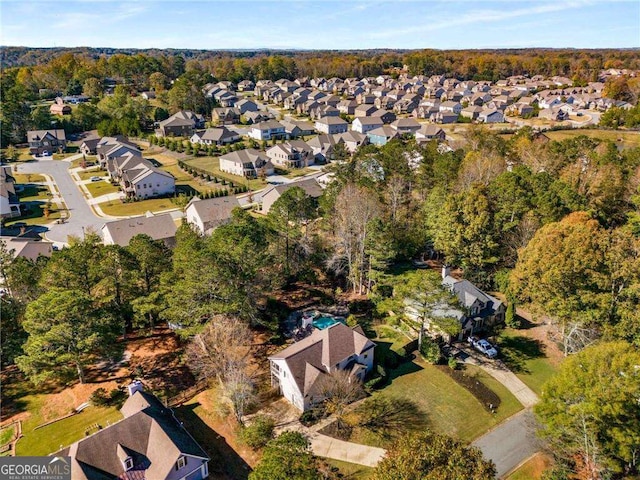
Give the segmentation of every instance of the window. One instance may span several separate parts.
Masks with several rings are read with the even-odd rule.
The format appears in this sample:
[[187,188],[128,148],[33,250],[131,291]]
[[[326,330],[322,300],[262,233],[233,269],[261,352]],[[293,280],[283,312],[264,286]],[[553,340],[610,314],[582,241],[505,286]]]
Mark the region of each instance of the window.
[[364,354],[364,357],[365,359],[368,358],[368,354]]
[[176,470],[180,470],[182,468],[186,465],[186,459],[184,456],[180,456],[176,463]]
[[124,461],[124,467],[126,471],[130,470],[133,468],[134,464],[133,465],[133,460],[131,457],[127,457]]

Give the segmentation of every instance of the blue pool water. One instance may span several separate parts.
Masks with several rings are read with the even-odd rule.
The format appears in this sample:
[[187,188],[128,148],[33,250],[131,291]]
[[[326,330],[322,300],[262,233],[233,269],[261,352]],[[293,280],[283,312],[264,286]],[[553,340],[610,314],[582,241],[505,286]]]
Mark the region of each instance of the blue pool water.
[[343,319],[331,316],[321,316],[312,321],[313,326],[318,329],[322,330],[327,328],[339,322],[344,323]]

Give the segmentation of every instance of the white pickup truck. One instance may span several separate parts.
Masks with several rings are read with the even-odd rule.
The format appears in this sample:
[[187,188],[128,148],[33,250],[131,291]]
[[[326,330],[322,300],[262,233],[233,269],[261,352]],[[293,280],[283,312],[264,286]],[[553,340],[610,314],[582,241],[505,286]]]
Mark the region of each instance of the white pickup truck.
[[496,358],[498,354],[497,350],[487,340],[483,339],[479,339],[473,336],[468,337],[468,342],[477,350],[482,353],[486,356],[490,358]]

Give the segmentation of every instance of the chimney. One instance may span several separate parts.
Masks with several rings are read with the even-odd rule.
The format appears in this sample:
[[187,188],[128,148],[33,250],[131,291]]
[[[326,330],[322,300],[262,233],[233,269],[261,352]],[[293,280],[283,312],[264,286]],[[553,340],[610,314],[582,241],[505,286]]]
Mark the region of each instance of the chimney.
[[450,270],[448,266],[443,264],[441,273],[442,277],[442,279],[444,279],[448,276],[450,275]]
[[134,380],[132,383],[127,386],[127,389],[130,397],[134,395],[135,393],[139,391],[143,391],[143,385],[141,381],[139,380]]

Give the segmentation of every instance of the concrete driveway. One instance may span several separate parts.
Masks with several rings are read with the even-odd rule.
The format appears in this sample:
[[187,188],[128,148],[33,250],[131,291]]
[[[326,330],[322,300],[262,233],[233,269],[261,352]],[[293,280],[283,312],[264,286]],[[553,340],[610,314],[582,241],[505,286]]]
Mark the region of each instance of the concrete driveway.
[[113,218],[109,217],[105,218],[97,216],[89,206],[84,196],[69,173],[70,163],[75,157],[71,157],[65,160],[53,160],[49,158],[22,163],[17,168],[17,173],[41,173],[51,176],[54,180],[60,195],[69,211],[69,217],[64,224],[52,224],[48,226],[50,230],[45,233],[46,238],[59,246],[67,244],[70,235],[82,238],[85,232],[92,231],[99,233],[103,224]]

